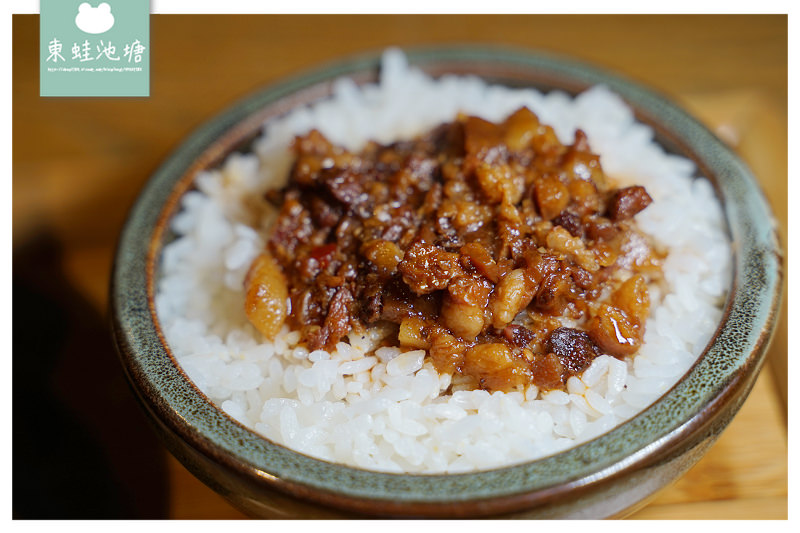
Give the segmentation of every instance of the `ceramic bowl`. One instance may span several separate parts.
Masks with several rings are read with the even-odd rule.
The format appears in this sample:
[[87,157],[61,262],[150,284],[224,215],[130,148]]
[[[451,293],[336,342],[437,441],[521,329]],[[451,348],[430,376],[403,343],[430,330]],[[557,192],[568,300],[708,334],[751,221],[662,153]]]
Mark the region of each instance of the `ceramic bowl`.
[[170,237],[169,222],[198,171],[221,164],[226,155],[255,139],[263,122],[293,108],[329,96],[333,79],[348,75],[360,84],[377,81],[380,54],[356,57],[269,87],[219,115],[187,139],[151,178],[133,208],[121,236],[112,280],[111,305],[115,338],[129,381],[170,450],[190,471],[244,512],[259,517],[336,517],[359,516],[442,517],[511,516],[533,518],[594,518],[626,515],[697,462],[743,404],[759,372],[779,309],[782,261],[773,218],[751,172],[722,142],[688,114],[653,92],[627,80],[586,65],[546,54],[490,48],[449,48],[408,52],[409,62],[434,76],[448,73],[477,75],[494,83],[578,92],[596,84],[605,84],[630,104],[638,120],[651,126],[663,147],[694,160],[701,174],[710,178],[723,205],[735,252],[733,281],[720,325],[704,353],[682,380],[645,411],[613,430],[585,444],[531,463],[475,473],[440,475],[404,475],[373,472],[317,460],[275,444],[251,432],[218,409],[188,380],[171,355],[155,314],[153,299],[160,252]]

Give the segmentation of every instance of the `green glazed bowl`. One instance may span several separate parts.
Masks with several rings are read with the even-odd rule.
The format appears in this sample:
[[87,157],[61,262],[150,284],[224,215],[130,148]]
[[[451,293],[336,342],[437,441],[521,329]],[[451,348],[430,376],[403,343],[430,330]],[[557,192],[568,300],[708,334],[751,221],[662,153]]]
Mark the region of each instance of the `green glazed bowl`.
[[504,468],[467,474],[413,475],[377,473],[311,458],[266,440],[227,416],[190,382],[171,355],[155,314],[154,294],[161,249],[170,238],[169,223],[198,171],[219,165],[229,153],[246,146],[259,134],[262,123],[293,108],[330,96],[334,80],[345,75],[362,84],[377,81],[380,54],[353,58],[269,87],[219,115],[188,138],[153,175],[132,210],[120,238],[112,280],[111,303],[113,329],[123,366],[138,398],[171,452],[194,474],[244,512],[259,517],[329,518],[362,516],[449,517],[509,516],[524,518],[594,518],[623,516],[681,475],[700,459],[739,409],[754,384],[775,325],[781,297],[782,261],[774,220],[753,175],[739,159],[707,129],[672,103],[643,87],[587,65],[541,53],[505,49],[460,47],[408,51],[408,61],[435,77],[447,73],[477,75],[492,82],[518,87],[557,88],[574,94],[599,83],[608,86],[631,106],[638,120],[654,128],[657,140],[667,149],[691,159],[712,182],[723,205],[734,249],[733,280],[721,323],[702,356],[680,382],[639,415],[590,442],[540,460]]

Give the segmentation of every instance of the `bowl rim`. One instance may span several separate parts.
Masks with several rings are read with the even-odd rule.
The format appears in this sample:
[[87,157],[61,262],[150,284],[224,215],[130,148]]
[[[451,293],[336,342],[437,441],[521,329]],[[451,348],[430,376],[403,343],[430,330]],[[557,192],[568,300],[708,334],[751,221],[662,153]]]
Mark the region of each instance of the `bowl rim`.
[[550,83],[573,92],[593,85],[604,84],[633,108],[637,119],[653,127],[660,139],[691,155],[701,174],[710,177],[720,197],[734,247],[733,280],[721,323],[702,355],[677,384],[638,415],[593,440],[536,461],[488,470],[455,474],[399,474],[370,471],[316,459],[268,441],[229,417],[193,385],[173,359],[154,314],[154,282],[159,254],[166,237],[168,221],[177,210],[180,198],[190,187],[197,170],[219,163],[236,142],[241,142],[261,122],[307,99],[318,99],[338,77],[375,77],[382,53],[360,54],[270,85],[226,109],[192,133],[153,174],[131,210],[119,240],[112,277],[110,301],[113,328],[124,369],[137,395],[164,424],[196,449],[238,473],[288,493],[332,505],[368,512],[375,504],[390,512],[411,509],[419,513],[456,511],[470,505],[476,513],[508,511],[553,500],[563,494],[623,475],[670,453],[681,440],[707,426],[713,418],[749,390],[763,362],[781,300],[782,258],[774,219],[752,173],[734,153],[698,121],[653,90],[585,63],[540,51],[474,45],[405,49],[409,64],[431,71],[438,69],[461,74],[480,68],[480,76],[492,80],[506,76],[537,77],[537,87]]

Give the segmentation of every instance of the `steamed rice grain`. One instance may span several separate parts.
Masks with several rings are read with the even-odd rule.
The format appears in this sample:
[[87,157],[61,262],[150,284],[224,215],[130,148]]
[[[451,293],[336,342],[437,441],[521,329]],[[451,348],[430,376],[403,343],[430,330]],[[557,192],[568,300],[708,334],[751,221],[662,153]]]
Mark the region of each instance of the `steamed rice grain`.
[[[478,78],[449,76],[434,80],[407,65],[401,52],[389,51],[384,57],[380,83],[360,88],[347,78],[335,82],[333,97],[268,122],[252,153],[231,155],[220,169],[201,172],[196,179],[197,190],[186,194],[171,227],[179,237],[164,248],[155,309],[170,348],[187,375],[221,410],[268,439],[314,457],[368,469],[395,472],[457,472],[492,468],[541,458],[600,435],[641,411],[677,382],[704,349],[719,322],[731,272],[731,253],[722,212],[708,181],[694,177],[694,165],[686,159],[666,153],[653,140],[651,128],[637,123],[621,99],[604,87],[594,87],[573,99],[564,93],[490,86]],[[497,122],[523,104],[552,126],[563,143],[572,138],[576,128],[584,129],[605,170],[621,186],[644,185],[655,202],[636,217],[640,229],[670,253],[664,265],[664,284],[651,288],[652,310],[646,325],[645,344],[632,360],[624,362],[603,354],[580,375],[570,378],[565,391],[540,391],[534,386],[508,393],[467,390],[457,376],[439,376],[422,351],[376,346],[383,333],[377,328],[339,343],[332,353],[299,346],[300,336],[286,327],[268,343],[245,318],[243,280],[251,262],[264,247],[271,220],[253,209],[253,199],[284,183],[293,160],[289,147],[293,138],[316,127],[333,142],[355,151],[371,139],[383,143],[417,135],[464,112]]]

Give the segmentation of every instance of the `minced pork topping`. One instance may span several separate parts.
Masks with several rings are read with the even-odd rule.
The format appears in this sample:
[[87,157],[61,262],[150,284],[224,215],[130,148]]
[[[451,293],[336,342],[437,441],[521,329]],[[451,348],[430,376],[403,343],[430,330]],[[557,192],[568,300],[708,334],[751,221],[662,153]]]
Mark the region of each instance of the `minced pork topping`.
[[571,145],[562,145],[552,129],[524,107],[499,124],[464,115],[413,140],[384,145],[370,143],[358,154],[336,147],[316,129],[294,141],[295,159],[288,186],[267,196],[280,210],[265,251],[255,260],[245,282],[247,318],[269,339],[286,323],[299,332],[308,350],[331,350],[347,335],[378,324],[394,328],[384,343],[426,351],[440,373],[460,374],[477,388],[506,391],[532,383],[544,389],[562,388],[570,376],[581,372],[601,353],[625,359],[640,348],[649,307],[648,284],[660,277],[662,257],[633,225],[633,217],[652,201],[643,187],[614,188],[580,129]]

